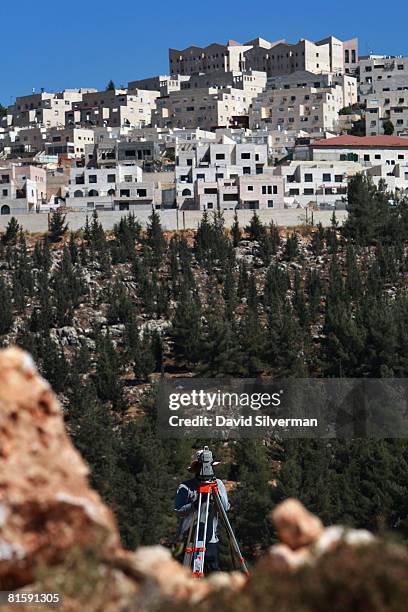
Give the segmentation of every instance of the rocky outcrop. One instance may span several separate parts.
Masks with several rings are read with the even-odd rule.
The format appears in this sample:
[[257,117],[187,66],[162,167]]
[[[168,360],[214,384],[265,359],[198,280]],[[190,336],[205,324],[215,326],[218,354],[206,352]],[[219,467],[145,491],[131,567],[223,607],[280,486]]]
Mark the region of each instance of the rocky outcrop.
[[271,513],[271,520],[275,527],[279,539],[281,543],[271,546],[266,557],[261,562],[267,563],[271,568],[293,570],[308,564],[312,565],[323,555],[341,545],[354,546],[362,546],[374,543],[376,539],[371,533],[365,530],[348,529],[341,526],[333,526],[325,528],[319,518],[309,512],[298,500],[289,498],[277,506]]
[[117,528],[112,514],[87,483],[88,468],[70,442],[64,428],[61,408],[48,383],[38,375],[31,357],[16,347],[0,351],[0,584],[4,590],[31,582],[38,566],[59,562],[67,551],[75,546],[100,545],[101,554],[109,555],[120,546]]

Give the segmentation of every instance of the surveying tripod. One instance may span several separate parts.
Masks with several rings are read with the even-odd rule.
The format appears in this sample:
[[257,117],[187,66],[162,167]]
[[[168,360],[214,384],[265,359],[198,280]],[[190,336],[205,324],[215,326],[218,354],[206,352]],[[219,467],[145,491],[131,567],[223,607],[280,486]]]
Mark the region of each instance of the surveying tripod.
[[[187,541],[184,553],[183,565],[190,568],[194,576],[200,579],[204,574],[204,569],[210,504],[213,503],[215,508],[227,534],[232,561],[235,569],[237,569],[237,561],[244,574],[248,575],[248,570],[219,494],[217,481],[212,471],[212,467],[207,472],[205,467],[201,470],[201,474],[207,474],[204,480],[202,475],[198,477],[202,480],[199,485],[197,490],[198,494],[198,505],[196,510],[194,511],[188,533]],[[205,463],[205,457],[204,453],[209,452],[208,447],[204,447],[203,458]],[[204,522],[201,521],[202,514],[204,511]],[[212,454],[211,456],[211,467],[212,465]]]

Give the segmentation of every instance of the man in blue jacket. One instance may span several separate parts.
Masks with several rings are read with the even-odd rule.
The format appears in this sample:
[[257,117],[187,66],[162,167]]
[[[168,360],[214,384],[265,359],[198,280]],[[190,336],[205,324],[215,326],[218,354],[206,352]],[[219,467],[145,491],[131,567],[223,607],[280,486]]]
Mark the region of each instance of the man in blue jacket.
[[[181,520],[179,531],[180,537],[185,541],[190,528],[194,513],[198,507],[198,493],[197,489],[202,482],[198,477],[200,470],[200,463],[199,459],[194,459],[188,469],[194,476],[190,479],[185,481],[180,484],[177,490],[175,504],[175,511],[177,515]],[[219,570],[219,556],[218,552],[219,542],[217,531],[218,523],[218,515],[213,503],[210,503],[208,522],[207,530],[204,575]],[[221,502],[227,512],[230,506],[228,500],[226,489],[223,483],[220,479],[216,479]],[[205,513],[205,504],[202,505],[200,520],[199,538],[203,537]],[[193,533],[195,533],[195,524],[193,527]]]

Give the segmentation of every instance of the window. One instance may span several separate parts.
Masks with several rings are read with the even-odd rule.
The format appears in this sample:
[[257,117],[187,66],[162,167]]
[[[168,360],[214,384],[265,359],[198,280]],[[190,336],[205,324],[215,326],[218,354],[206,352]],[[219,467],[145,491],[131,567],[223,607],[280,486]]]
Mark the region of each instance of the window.
[[370,161],[370,155],[368,154],[364,154],[364,161]]
[[343,175],[339,174],[341,175],[335,175],[335,181],[336,183],[340,183],[343,182]]
[[243,174],[251,174],[251,168],[249,167],[243,167]]
[[310,173],[308,173],[304,175],[304,182],[313,182],[313,175]]
[[97,183],[97,176],[95,175],[89,175],[89,183]]
[[137,189],[137,196],[140,197],[147,197],[147,190],[145,189]]
[[241,152],[241,159],[250,159],[251,155],[251,154],[247,152],[243,152],[242,154]]
[[223,196],[223,200],[226,201],[235,201],[237,200],[237,196],[236,194],[232,194],[224,193]]
[[330,182],[331,180],[331,174],[327,173],[323,173],[323,181],[326,182]]
[[107,177],[107,182],[110,183],[115,183],[116,179],[116,175],[114,174],[108,174]]
[[219,160],[225,160],[225,154],[223,153],[217,153],[216,155],[216,159]]
[[222,173],[216,173],[216,180],[222,179],[224,178],[224,174]]
[[253,185],[248,185],[247,187],[247,191],[249,191],[253,192],[254,190],[254,189]]
[[268,208],[273,208],[274,204],[273,200],[268,200]]
[[193,160],[191,159],[187,159],[186,162],[187,166],[192,166]]
[[404,158],[404,154],[400,154],[398,155],[398,159],[399,159],[403,160]]
[[196,175],[196,179],[199,180],[205,180],[205,174],[199,173]]
[[124,182],[132,182],[132,176],[130,175],[125,175],[124,178]]
[[380,154],[376,154],[375,157],[375,159],[381,159],[381,155]]
[[289,190],[289,194],[290,196],[299,195],[299,189],[294,189],[294,188]]
[[267,188],[266,186],[262,186],[262,193],[264,196],[267,192]]
[[8,196],[8,191],[7,189],[3,189],[2,191],[2,195],[5,197]]
[[128,189],[121,189],[120,192],[120,197],[130,197],[130,190]]
[[216,195],[218,191],[217,188],[205,188],[204,191],[205,194],[209,195],[211,194]]
[[313,195],[314,193],[314,189],[312,188],[305,188],[304,191],[304,195]]

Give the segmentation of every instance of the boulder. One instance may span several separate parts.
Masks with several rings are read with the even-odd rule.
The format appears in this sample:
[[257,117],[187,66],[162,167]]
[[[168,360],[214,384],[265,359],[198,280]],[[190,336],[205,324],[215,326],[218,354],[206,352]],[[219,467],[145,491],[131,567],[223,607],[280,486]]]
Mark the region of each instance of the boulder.
[[70,548],[91,546],[100,550],[100,555],[110,555],[121,546],[115,521],[111,512],[102,502],[98,494],[88,486],[88,468],[70,441],[64,429],[62,410],[48,383],[38,374],[31,358],[27,353],[17,348],[10,348],[0,351],[0,584],[3,589],[12,589],[31,582],[38,567],[59,562]]
[[310,513],[297,499],[289,498],[277,506],[271,513],[271,519],[275,526],[279,540],[288,546],[294,551],[305,546],[312,544],[317,541],[323,532],[323,525],[319,518]]

